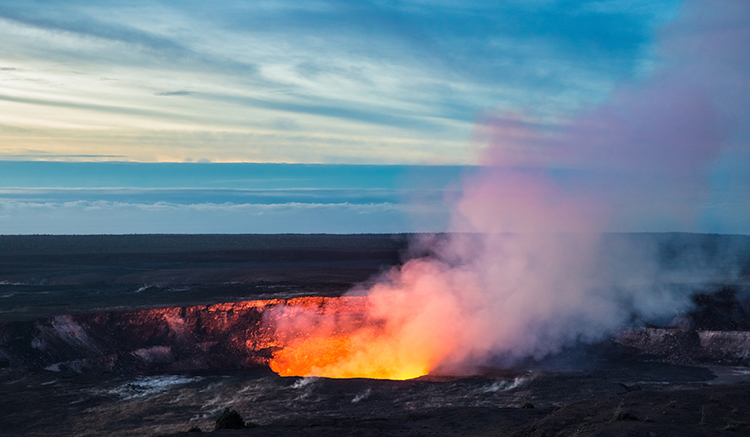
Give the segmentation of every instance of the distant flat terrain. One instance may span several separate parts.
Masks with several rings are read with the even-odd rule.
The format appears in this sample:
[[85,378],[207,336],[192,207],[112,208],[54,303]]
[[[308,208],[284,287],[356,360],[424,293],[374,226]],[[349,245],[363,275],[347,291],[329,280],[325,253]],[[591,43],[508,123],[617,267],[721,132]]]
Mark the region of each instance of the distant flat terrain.
[[[194,305],[301,296],[339,296],[356,284],[371,280],[382,272],[421,253],[409,245],[419,234],[142,234],[131,235],[0,235],[0,323],[91,311]],[[655,261],[663,271],[682,281],[691,276],[715,283],[705,291],[711,292],[729,281],[746,289],[750,278],[750,236],[702,234],[664,233],[660,234],[608,234],[603,238],[602,257],[606,259],[611,249],[627,244],[654,247]],[[711,278],[701,276],[709,271],[720,276]]]
[[95,310],[202,304],[303,295],[339,295],[355,284],[362,282],[400,262],[408,241],[408,235],[365,234],[361,235],[164,235],[0,236],[0,323]]

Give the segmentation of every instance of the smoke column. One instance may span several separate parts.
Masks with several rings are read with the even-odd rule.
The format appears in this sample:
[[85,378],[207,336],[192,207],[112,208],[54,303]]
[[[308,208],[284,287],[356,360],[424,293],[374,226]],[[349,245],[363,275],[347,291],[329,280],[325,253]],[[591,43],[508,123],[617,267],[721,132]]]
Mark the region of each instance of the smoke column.
[[[676,296],[658,286],[658,273],[643,248],[619,247],[603,261],[600,246],[601,233],[630,225],[650,225],[671,230],[690,230],[703,219],[703,206],[712,201],[710,171],[727,156],[748,157],[750,98],[750,2],[739,0],[715,0],[686,2],[679,19],[659,32],[658,65],[649,78],[617,88],[606,102],[573,115],[570,119],[550,127],[524,114],[486,114],[479,124],[477,137],[489,145],[484,149],[481,170],[465,177],[462,197],[456,204],[450,236],[417,243],[429,248],[430,256],[412,260],[387,274],[369,290],[353,290],[368,297],[363,329],[325,309],[303,320],[284,316],[283,309],[271,319],[286,349],[275,358],[277,369],[288,369],[294,349],[310,360],[321,346],[337,352],[334,358],[311,364],[306,373],[323,376],[407,378],[430,372],[469,373],[492,360],[510,363],[520,359],[545,357],[572,343],[598,340],[624,326],[634,315],[646,319],[666,316],[689,305],[689,296]],[[656,223],[640,223],[641,217],[658,217]],[[338,338],[336,345],[325,343],[332,336]]]

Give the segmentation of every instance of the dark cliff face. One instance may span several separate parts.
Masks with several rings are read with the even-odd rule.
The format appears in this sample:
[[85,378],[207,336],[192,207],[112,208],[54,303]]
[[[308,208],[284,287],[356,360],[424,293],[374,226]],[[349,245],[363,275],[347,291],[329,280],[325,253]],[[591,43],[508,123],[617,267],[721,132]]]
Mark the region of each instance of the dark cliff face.
[[272,300],[171,308],[83,314],[58,316],[34,322],[15,322],[0,326],[0,359],[12,367],[58,371],[110,370],[131,371],[177,371],[248,368],[266,365],[273,348],[261,324],[264,311],[286,301]]
[[735,285],[727,285],[713,293],[703,293],[693,296],[694,309],[691,316],[695,329],[702,330],[725,331],[750,331],[750,299],[747,287],[742,287]]
[[[317,311],[325,305],[338,311],[361,311],[362,298],[346,297],[301,297],[289,299],[260,300],[230,303],[122,311],[106,311],[58,316],[31,321],[22,321],[0,324],[0,367],[61,372],[154,372],[227,371],[241,369],[267,369],[274,352],[280,349],[281,342],[276,339],[271,323],[264,323],[264,317],[271,309],[284,305],[297,308],[291,314],[307,311]],[[678,328],[649,327],[625,330],[613,340],[619,353],[632,357],[645,357],[679,364],[714,363],[750,365],[750,318],[748,314],[748,298],[737,299],[749,293],[736,287],[726,286],[713,293],[696,295],[694,311],[679,317],[684,323],[673,324]]]

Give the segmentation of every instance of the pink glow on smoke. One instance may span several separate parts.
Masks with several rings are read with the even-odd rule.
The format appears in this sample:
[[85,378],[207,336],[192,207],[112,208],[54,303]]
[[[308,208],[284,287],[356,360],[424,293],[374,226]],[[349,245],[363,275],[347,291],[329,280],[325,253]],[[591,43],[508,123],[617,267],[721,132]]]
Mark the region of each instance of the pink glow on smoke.
[[[750,2],[738,0],[689,1],[681,18],[660,33],[660,66],[649,79],[621,86],[606,101],[549,127],[525,114],[486,115],[476,135],[488,142],[482,158],[484,168],[464,180],[463,194],[454,211],[453,231],[471,232],[421,243],[430,248],[431,256],[413,260],[387,273],[376,286],[355,293],[366,294],[370,303],[366,319],[377,320],[379,332],[386,336],[360,343],[345,355],[356,356],[359,362],[374,362],[386,356],[395,368],[412,366],[422,372],[468,373],[491,360],[510,362],[528,357],[541,358],[577,341],[594,341],[622,327],[633,310],[649,316],[674,312],[672,295],[640,296],[653,280],[641,253],[624,254],[619,258],[628,268],[625,281],[642,280],[637,289],[618,285],[619,277],[602,274],[597,263],[599,234],[618,222],[633,222],[643,210],[662,215],[671,226],[691,226],[708,194],[705,188],[713,164],[728,149],[747,146],[747,131],[739,121],[747,122],[750,39]],[[315,369],[311,374],[331,376],[332,369],[351,368],[346,360]],[[319,313],[309,325],[336,326],[333,316]],[[372,335],[372,327],[363,327],[361,332]],[[345,329],[357,336],[357,327]],[[630,302],[631,308],[622,308],[622,302]]]
[[[488,113],[482,119],[477,136],[487,144],[483,162],[494,169],[485,184],[513,185],[511,174],[528,175],[535,180],[517,181],[522,185],[535,186],[546,185],[551,191],[562,190],[567,202],[578,203],[578,208],[596,209],[598,229],[632,228],[647,216],[659,216],[670,230],[690,230],[695,228],[706,204],[711,202],[710,178],[718,161],[747,158],[750,147],[750,124],[747,120],[750,107],[750,3],[740,0],[722,0],[717,2],[695,1],[686,3],[681,18],[660,31],[658,67],[648,79],[618,87],[605,102],[572,115],[569,119],[550,125],[526,115]],[[563,182],[549,175],[556,170],[568,171],[572,176]],[[515,187],[515,197],[524,188]],[[555,205],[545,200],[541,205]]]

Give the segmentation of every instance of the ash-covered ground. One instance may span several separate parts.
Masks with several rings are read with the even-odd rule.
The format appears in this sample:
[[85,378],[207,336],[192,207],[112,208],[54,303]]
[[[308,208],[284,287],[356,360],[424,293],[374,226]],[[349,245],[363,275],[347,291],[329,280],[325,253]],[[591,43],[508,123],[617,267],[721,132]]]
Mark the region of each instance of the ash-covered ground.
[[681,274],[675,288],[691,294],[693,306],[669,319],[652,324],[639,319],[616,336],[592,345],[572,345],[559,355],[503,368],[486,368],[474,376],[436,375],[405,381],[279,377],[265,365],[270,352],[260,345],[249,348],[263,308],[250,302],[306,296],[334,297],[419,253],[407,250],[409,236],[254,235],[0,236],[0,412],[0,435],[175,435],[194,429],[210,431],[225,408],[237,410],[250,428],[215,432],[238,435],[721,435],[750,432],[750,238],[738,236],[657,234],[626,237],[657,243],[665,270],[700,264],[732,262],[732,274],[704,278]]

